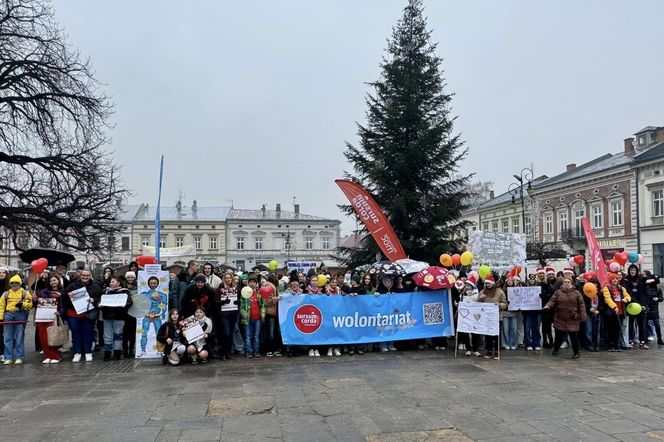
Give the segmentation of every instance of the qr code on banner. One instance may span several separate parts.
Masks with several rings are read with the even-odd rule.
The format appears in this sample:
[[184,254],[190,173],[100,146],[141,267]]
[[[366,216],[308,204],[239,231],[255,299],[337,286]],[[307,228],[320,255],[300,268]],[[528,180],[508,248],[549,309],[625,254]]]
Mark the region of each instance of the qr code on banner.
[[443,324],[443,307],[442,303],[429,303],[427,304],[423,304],[424,321],[424,325]]

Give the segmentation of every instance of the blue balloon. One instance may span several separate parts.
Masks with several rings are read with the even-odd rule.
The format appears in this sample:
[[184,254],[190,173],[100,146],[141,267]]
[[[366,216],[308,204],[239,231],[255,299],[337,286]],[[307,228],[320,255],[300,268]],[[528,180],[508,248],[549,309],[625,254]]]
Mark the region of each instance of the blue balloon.
[[639,258],[639,257],[638,253],[634,252],[630,252],[628,255],[628,261],[633,264],[635,264],[638,262]]

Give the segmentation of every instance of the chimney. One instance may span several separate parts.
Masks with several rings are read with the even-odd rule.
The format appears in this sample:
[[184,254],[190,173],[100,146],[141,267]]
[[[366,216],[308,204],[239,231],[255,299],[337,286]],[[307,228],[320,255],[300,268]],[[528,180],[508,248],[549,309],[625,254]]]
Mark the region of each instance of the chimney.
[[294,204],[294,209],[295,217],[299,217],[300,211],[300,205],[298,204]]
[[566,166],[566,171],[568,172],[572,171],[576,169],[576,165],[575,163],[571,163]]
[[489,199],[494,199],[495,197],[495,192],[494,190],[490,190],[489,193]]
[[633,154],[635,150],[633,142],[634,142],[634,138],[627,138],[625,139],[624,140],[624,150],[625,154]]
[[181,200],[178,200],[176,204],[176,209],[178,213],[181,213],[182,209],[182,204]]
[[262,216],[264,219],[266,215],[266,206],[264,203],[261,208]]
[[197,202],[198,201],[194,200],[191,207],[192,212],[197,212]]
[[276,206],[276,217],[280,217],[281,215],[281,204],[277,203]]
[[658,143],[664,141],[664,127],[660,127],[659,129],[658,127],[656,134],[656,138],[655,142]]

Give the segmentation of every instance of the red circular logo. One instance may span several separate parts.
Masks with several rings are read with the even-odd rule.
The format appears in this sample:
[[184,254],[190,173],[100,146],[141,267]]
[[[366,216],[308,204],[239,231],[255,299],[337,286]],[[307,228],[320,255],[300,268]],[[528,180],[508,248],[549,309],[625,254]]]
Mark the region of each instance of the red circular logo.
[[300,307],[296,310],[293,319],[295,327],[302,333],[309,334],[316,332],[321,327],[323,319],[320,309],[313,305],[306,304]]

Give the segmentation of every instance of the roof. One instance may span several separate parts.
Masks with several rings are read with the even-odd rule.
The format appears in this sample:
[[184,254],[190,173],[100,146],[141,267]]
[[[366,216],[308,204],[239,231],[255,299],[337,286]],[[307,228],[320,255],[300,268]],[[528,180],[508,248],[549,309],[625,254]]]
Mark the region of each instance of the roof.
[[659,142],[661,143],[655,145],[640,153],[635,156],[635,162],[640,163],[660,158],[664,158],[664,142]]
[[349,235],[345,236],[340,239],[340,247],[349,248],[354,248],[360,245],[361,241],[367,234],[354,233]]
[[653,131],[659,129],[659,127],[653,126],[646,126],[646,127],[642,129],[634,134],[635,135],[641,134],[641,133]]
[[629,155],[621,152],[616,154],[606,154],[581,165],[570,171],[565,172],[543,181],[537,184],[536,188],[542,188],[547,187],[583,177],[589,175],[625,165],[629,165],[634,159],[634,155]]
[[300,213],[296,214],[295,212],[282,210],[278,212],[275,210],[268,210],[236,209],[232,209],[227,217],[228,219],[241,220],[312,220],[327,221],[340,222],[340,221],[327,218],[314,216]]
[[[196,211],[192,211],[191,208],[182,208],[179,212],[175,206],[169,207],[161,207],[160,212],[160,221],[177,220],[186,220],[215,221],[225,221],[228,217],[231,207],[198,207]],[[141,210],[136,216],[135,220],[154,220],[156,215],[156,207],[148,206],[142,206],[146,210]]]
[[123,222],[130,222],[133,220],[141,206],[139,205],[123,205],[118,208],[117,217],[118,221]]

